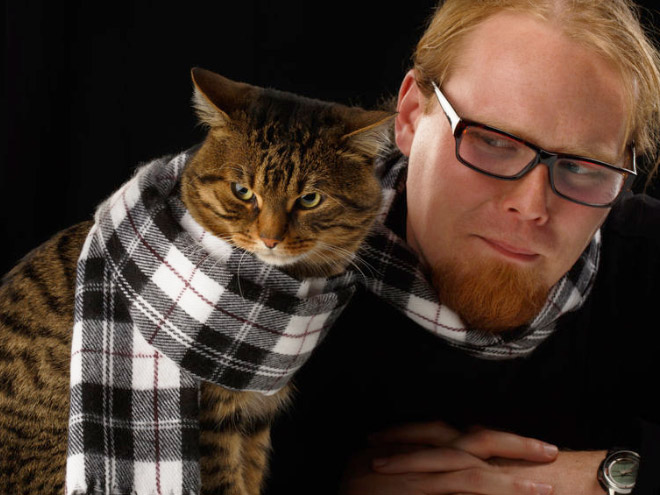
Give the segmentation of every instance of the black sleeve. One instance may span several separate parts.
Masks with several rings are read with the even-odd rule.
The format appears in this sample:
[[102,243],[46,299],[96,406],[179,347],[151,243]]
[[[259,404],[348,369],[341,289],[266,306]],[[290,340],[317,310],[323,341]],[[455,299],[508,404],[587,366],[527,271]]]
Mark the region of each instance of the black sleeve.
[[636,485],[631,495],[656,495],[660,494],[660,424],[642,421],[641,429],[642,437],[640,452],[641,464]]
[[[604,229],[604,243],[601,264],[602,283],[596,285],[594,297],[600,314],[593,317],[599,322],[592,330],[592,340],[596,342],[598,358],[602,365],[603,380],[608,370],[626,378],[618,378],[613,381],[622,392],[620,404],[616,404],[616,399],[612,399],[608,407],[616,410],[610,417],[616,422],[616,417],[625,418],[627,414],[635,424],[630,430],[636,432],[636,448],[641,456],[641,466],[633,495],[660,495],[660,401],[657,397],[657,386],[660,369],[657,352],[660,347],[660,338],[657,320],[657,310],[660,293],[660,201],[647,196],[638,195],[626,199],[613,210]],[[604,385],[601,393],[608,393]]]

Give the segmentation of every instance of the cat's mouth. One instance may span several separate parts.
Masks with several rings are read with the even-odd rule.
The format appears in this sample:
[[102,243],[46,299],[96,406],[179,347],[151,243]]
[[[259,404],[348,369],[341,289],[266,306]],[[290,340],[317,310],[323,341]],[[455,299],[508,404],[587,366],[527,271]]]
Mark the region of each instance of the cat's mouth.
[[278,266],[282,266],[292,264],[297,262],[304,258],[305,254],[296,255],[292,255],[272,250],[265,251],[255,252],[255,256],[266,263]]

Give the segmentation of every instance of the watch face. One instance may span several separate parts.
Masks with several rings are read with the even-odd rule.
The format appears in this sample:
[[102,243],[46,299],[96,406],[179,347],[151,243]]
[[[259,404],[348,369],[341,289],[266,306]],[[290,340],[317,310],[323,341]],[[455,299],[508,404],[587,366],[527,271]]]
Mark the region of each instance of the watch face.
[[635,484],[639,466],[639,457],[634,452],[619,452],[610,459],[606,467],[606,472],[612,483],[620,488],[632,488]]

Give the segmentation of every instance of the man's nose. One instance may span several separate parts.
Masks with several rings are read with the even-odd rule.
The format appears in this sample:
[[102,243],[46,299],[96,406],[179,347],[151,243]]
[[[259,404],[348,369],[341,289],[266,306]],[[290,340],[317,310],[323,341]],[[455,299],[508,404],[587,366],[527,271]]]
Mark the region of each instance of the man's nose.
[[507,212],[517,215],[522,220],[531,221],[540,226],[546,223],[549,217],[548,208],[548,202],[553,194],[549,181],[548,167],[544,164],[539,164],[522,178],[508,183],[502,205]]

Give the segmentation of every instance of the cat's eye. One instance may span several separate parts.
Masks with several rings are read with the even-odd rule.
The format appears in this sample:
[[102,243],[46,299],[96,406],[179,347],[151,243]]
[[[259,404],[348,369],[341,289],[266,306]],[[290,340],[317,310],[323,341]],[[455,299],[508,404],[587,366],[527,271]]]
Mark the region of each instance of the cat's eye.
[[311,193],[301,196],[297,201],[299,206],[305,209],[310,209],[315,207],[319,205],[321,201],[322,197],[318,192],[313,192],[315,193]]
[[237,198],[245,201],[249,201],[253,199],[254,195],[253,191],[247,187],[241,184],[233,182],[231,186],[232,191]]

